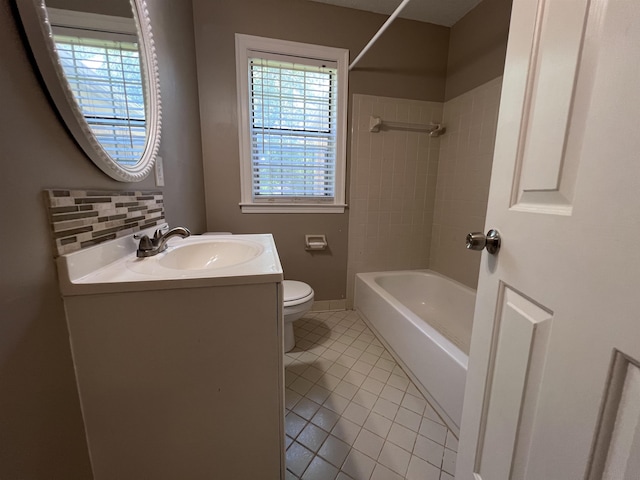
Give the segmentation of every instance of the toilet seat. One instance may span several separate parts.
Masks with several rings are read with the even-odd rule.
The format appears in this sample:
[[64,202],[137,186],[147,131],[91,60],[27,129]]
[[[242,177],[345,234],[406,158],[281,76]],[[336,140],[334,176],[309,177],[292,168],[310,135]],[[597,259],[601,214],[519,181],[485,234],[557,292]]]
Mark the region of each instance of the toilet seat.
[[303,282],[290,280],[283,280],[283,287],[284,307],[290,307],[302,304],[313,298],[314,293],[311,287],[307,284]]

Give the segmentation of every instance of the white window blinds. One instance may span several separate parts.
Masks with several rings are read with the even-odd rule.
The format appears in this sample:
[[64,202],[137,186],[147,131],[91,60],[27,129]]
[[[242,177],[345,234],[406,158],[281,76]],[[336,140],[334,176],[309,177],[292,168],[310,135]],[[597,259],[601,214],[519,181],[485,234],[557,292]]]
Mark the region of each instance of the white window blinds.
[[251,161],[252,176],[251,181],[252,196],[255,201],[302,200],[333,201],[335,196],[337,116],[337,69],[335,63],[270,55],[249,58],[249,82]]
[[54,35],[57,50],[67,79],[82,112],[98,141],[107,152],[122,165],[135,165],[142,156],[146,143],[145,108],[138,46],[136,42],[120,41],[101,38],[85,38],[67,35]]

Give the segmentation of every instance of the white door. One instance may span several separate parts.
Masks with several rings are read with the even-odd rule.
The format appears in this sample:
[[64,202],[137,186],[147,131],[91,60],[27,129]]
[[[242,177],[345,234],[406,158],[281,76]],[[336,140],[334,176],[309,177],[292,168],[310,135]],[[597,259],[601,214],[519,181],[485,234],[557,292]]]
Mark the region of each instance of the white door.
[[494,257],[483,250],[456,476],[456,480],[528,480],[640,479],[640,169],[640,0],[514,0],[486,227],[500,230],[503,248]]

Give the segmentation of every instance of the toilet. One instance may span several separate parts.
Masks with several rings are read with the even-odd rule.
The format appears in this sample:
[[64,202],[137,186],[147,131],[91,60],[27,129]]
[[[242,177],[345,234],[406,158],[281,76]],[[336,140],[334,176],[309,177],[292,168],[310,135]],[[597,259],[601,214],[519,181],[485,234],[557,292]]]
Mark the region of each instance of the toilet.
[[284,351],[288,352],[295,347],[295,340],[293,328],[293,322],[307,313],[312,308],[314,297],[314,291],[309,285],[303,282],[290,280],[283,280],[283,287],[284,309]]

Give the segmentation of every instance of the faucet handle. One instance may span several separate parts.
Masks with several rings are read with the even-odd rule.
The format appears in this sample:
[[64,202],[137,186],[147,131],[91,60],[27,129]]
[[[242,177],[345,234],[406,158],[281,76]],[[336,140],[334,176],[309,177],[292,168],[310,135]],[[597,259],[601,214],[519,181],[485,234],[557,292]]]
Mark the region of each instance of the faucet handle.
[[137,257],[143,257],[145,253],[153,250],[154,246],[153,242],[148,235],[139,236],[140,242],[136,254]]
[[156,230],[153,236],[154,241],[155,240],[159,240],[163,235],[163,232],[170,230],[168,225],[164,225]]
[[158,240],[155,235],[152,239],[146,234],[133,234],[133,239],[140,240],[138,248],[138,251],[145,250],[149,250],[153,249]]

